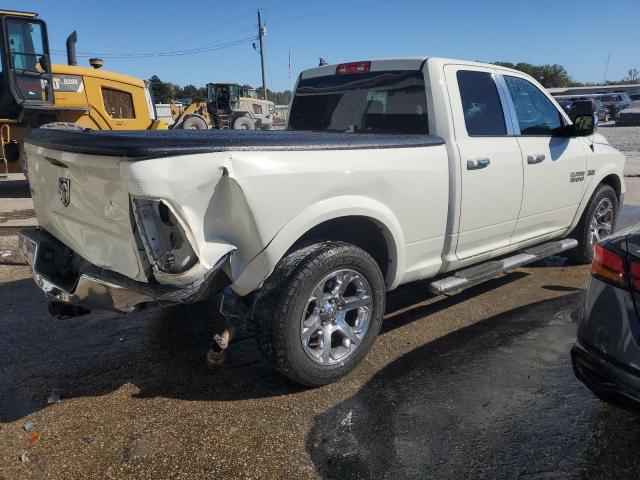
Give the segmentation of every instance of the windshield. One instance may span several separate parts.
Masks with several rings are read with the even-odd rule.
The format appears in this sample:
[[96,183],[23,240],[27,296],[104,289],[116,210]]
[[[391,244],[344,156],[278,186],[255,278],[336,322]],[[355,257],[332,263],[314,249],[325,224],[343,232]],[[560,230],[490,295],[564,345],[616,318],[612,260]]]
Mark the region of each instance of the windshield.
[[423,74],[419,71],[384,71],[353,74],[325,76],[300,80],[292,103],[288,129],[297,130],[316,130],[373,133],[428,133],[428,123],[425,87]]
[[40,22],[18,19],[7,19],[6,25],[7,29],[7,37],[11,61],[11,65],[18,70],[24,70],[34,72],[40,72],[39,61],[40,57],[46,54],[43,28]]
[[232,98],[238,97],[239,95],[239,86],[237,85],[229,85],[228,88],[229,92],[229,96]]

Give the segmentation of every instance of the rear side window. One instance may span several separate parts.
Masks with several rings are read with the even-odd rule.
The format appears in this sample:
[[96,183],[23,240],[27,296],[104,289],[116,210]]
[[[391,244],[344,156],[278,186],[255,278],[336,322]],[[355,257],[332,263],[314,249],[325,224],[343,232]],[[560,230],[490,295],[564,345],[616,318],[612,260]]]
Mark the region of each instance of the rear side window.
[[521,135],[552,135],[558,132],[563,126],[562,118],[560,113],[551,101],[533,84],[525,79],[509,76],[504,76],[505,81],[514,105],[518,121],[520,127]]
[[497,88],[490,73],[473,71],[465,71],[461,70],[456,73],[462,104],[467,133],[471,136],[495,136],[506,135],[506,128],[504,115]]
[[132,96],[130,93],[108,88],[103,88],[102,90],[104,105],[107,112],[110,117],[116,119],[130,119],[135,118]]
[[369,133],[391,133],[424,134],[428,133],[428,121],[425,85],[422,71],[382,71],[362,73],[325,76],[300,80],[292,104],[289,122],[289,130],[304,130],[343,131]]

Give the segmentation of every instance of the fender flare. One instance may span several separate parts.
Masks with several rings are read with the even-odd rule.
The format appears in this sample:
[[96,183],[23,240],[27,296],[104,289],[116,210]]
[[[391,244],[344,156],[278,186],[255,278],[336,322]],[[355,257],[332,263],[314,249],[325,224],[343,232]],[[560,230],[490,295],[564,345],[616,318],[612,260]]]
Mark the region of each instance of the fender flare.
[[306,233],[323,222],[347,216],[357,216],[369,218],[378,224],[381,229],[387,245],[390,262],[386,280],[388,290],[396,287],[403,271],[405,259],[404,250],[405,241],[403,231],[399,221],[391,209],[379,201],[366,197],[349,195],[330,198],[311,205],[286,223],[277,233],[262,252],[252,259],[233,281],[232,288],[238,295],[245,295],[260,287],[266,278],[270,275],[277,264],[290,248]]
[[621,195],[625,193],[625,188],[624,175],[616,164],[608,164],[598,170],[596,176],[593,177],[587,188],[586,188],[571,225],[567,231],[567,235],[571,233],[580,221],[585,210],[597,186],[601,184],[604,178],[613,174],[619,178],[621,186]]

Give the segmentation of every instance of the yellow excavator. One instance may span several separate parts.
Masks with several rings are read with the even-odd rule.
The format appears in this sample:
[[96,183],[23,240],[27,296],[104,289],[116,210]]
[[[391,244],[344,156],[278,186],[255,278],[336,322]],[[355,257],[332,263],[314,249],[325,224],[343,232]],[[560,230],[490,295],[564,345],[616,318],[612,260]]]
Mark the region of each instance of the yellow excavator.
[[74,125],[95,130],[126,130],[167,129],[166,121],[156,120],[154,104],[148,87],[143,80],[120,74],[102,70],[102,59],[90,59],[91,68],[77,66],[75,47],[77,36],[74,31],[66,41],[68,65],[51,64],[46,24],[36,13],[0,10],[0,43],[0,128],[0,176],[20,171],[23,140],[28,131],[46,124]]

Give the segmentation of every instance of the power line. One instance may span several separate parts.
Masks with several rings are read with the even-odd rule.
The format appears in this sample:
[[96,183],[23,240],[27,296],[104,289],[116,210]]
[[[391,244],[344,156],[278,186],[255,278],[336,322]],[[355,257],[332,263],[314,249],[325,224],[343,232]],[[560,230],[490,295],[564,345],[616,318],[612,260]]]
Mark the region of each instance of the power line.
[[[161,57],[178,56],[209,52],[237,46],[250,43],[258,38],[254,35],[252,36],[224,43],[188,49],[140,53],[89,52],[78,52],[77,57],[99,57],[104,59],[149,58]],[[52,54],[63,55],[65,52],[58,50],[52,50]]]

